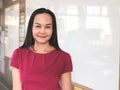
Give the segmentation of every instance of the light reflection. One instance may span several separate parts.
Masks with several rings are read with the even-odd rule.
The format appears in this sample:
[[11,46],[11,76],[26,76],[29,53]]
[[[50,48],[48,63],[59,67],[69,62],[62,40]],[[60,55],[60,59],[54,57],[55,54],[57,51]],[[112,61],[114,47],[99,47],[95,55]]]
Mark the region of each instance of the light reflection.
[[103,29],[104,34],[111,35],[110,22],[108,17],[101,17],[100,23],[101,21],[100,25],[102,26],[99,28]]
[[[16,15],[18,14],[13,12],[17,10],[17,5],[14,6],[12,6],[10,7],[5,9],[6,12],[8,13],[4,13],[8,15],[5,15],[5,25],[8,26],[9,25],[14,26],[18,25],[19,21],[19,17]],[[14,17],[12,16],[14,13]],[[15,8],[14,9],[14,7],[15,7]]]
[[111,70],[107,69],[103,71],[104,75],[108,75],[107,76],[113,73]]
[[89,29],[99,29],[100,27],[100,17],[96,16],[86,16],[86,28]]
[[70,31],[77,30],[79,27],[79,17],[77,16],[67,16],[65,20],[65,30]]
[[100,13],[100,7],[96,6],[87,6],[87,15],[99,15]]
[[70,15],[78,15],[78,7],[74,6],[68,6],[67,9],[67,14]]
[[100,66],[104,66],[106,65],[102,62],[97,60],[96,61],[92,61],[86,62],[89,66],[90,63],[92,65]]
[[[5,19],[6,17],[5,25],[6,25],[9,26],[7,25],[16,26],[19,22],[19,18],[18,17],[6,16]],[[16,21],[17,19],[17,23],[15,23]]]
[[86,18],[86,22],[85,26],[86,24],[86,29],[89,30],[93,31],[94,29],[94,32],[99,32],[99,34],[98,34],[100,38],[100,39],[90,41],[90,39],[88,43],[91,44],[95,45],[99,45],[103,44],[104,45],[108,45],[112,44],[112,37],[110,23],[108,15],[108,8],[104,6],[103,7],[97,6],[87,6],[87,13],[86,11],[87,14]]
[[106,6],[101,7],[102,11],[101,9],[101,15],[107,16],[108,14],[108,10]]

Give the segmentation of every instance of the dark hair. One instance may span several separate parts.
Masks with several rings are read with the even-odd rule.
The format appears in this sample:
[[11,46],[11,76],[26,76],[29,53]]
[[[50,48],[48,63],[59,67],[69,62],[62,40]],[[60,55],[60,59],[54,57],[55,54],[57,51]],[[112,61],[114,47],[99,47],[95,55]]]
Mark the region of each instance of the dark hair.
[[35,10],[32,14],[29,21],[27,29],[27,32],[24,43],[23,44],[21,47],[22,48],[27,48],[32,45],[33,45],[35,41],[32,34],[32,30],[34,19],[37,14],[47,13],[48,14],[52,17],[52,21],[53,31],[51,38],[49,41],[50,45],[51,45],[56,48],[59,49],[60,49],[59,44],[58,46],[57,33],[57,29],[56,18],[54,13],[48,9],[43,8],[39,8]]

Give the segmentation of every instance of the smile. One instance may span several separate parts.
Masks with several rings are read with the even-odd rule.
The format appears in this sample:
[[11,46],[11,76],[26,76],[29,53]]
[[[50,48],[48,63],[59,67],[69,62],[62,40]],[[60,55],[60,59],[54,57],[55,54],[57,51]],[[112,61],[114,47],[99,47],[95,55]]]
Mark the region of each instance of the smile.
[[48,36],[37,36],[41,38],[46,38]]

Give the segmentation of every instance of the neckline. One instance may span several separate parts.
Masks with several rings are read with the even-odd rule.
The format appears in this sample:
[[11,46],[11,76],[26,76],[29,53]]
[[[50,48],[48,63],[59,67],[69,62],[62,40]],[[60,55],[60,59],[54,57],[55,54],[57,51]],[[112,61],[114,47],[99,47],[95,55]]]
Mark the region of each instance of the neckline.
[[57,51],[59,49],[55,49],[49,52],[44,53],[40,53],[34,52],[28,48],[26,48],[28,51],[34,54],[43,55],[51,54]]

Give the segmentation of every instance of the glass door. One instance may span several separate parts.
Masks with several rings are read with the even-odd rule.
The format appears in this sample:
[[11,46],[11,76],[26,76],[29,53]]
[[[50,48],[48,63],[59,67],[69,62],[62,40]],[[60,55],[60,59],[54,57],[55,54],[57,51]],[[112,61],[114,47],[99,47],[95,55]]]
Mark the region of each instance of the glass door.
[[14,4],[16,5],[13,5],[5,9],[5,56],[10,57],[11,57],[12,53],[16,47],[17,48],[19,45],[19,4]]

